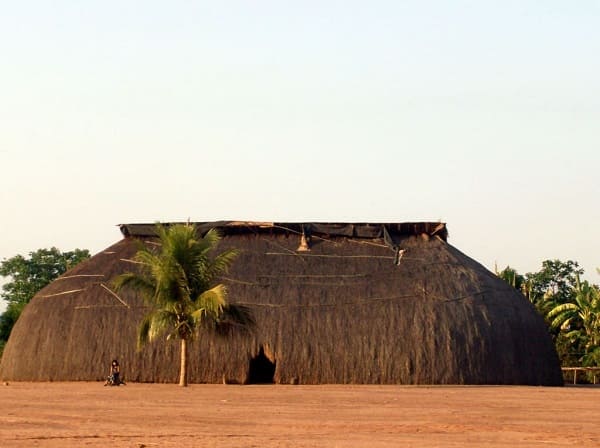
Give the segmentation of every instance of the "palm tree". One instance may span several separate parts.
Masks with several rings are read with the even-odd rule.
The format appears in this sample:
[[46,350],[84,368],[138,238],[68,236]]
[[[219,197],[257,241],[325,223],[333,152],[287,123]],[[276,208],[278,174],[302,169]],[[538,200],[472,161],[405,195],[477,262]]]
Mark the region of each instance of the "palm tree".
[[582,344],[585,350],[585,358],[597,351],[600,346],[600,292],[596,286],[589,284],[589,282],[580,280],[579,275],[577,275],[575,289],[574,288],[575,295],[573,301],[556,305],[547,315],[551,322],[551,327],[557,329],[564,333],[565,337],[572,342],[578,342]]
[[179,386],[187,386],[187,363],[188,341],[198,334],[200,329],[212,330],[219,335],[227,335],[236,330],[246,331],[253,327],[254,322],[248,307],[227,303],[227,288],[217,281],[228,269],[237,254],[236,250],[228,250],[214,256],[210,255],[221,238],[217,230],[211,229],[202,237],[198,237],[197,229],[189,223],[166,227],[157,223],[156,230],[159,240],[157,245],[146,245],[142,244],[132,260],[139,265],[139,271],[121,274],[115,279],[114,285],[117,290],[125,288],[133,290],[141,294],[146,304],[151,308],[140,324],[138,334],[138,348],[168,331],[167,339],[176,338],[180,340],[181,356]]
[[507,265],[502,271],[498,271],[497,265],[495,268],[495,274],[501,278],[509,284],[514,288],[520,291],[524,282],[524,278],[522,275],[518,274],[516,270]]

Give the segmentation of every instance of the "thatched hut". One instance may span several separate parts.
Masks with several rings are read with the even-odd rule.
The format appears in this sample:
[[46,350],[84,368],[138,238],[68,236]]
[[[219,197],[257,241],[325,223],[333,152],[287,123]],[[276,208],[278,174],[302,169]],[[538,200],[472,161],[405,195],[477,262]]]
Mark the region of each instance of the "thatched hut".
[[[253,335],[221,340],[202,334],[190,347],[190,382],[285,383],[508,384],[561,385],[562,379],[557,356],[542,318],[522,295],[472,259],[447,243],[447,229],[444,223],[286,223],[216,222],[196,224],[201,232],[217,226],[224,236],[220,248],[238,248],[241,253],[224,281],[228,285],[231,302],[249,305],[258,323]],[[178,374],[178,346],[161,340],[136,352],[136,328],[146,308],[134,293],[114,293],[110,280],[119,274],[136,268],[130,261],[139,243],[152,244],[155,237],[154,225],[121,225],[124,239],[74,268],[39,292],[25,309],[14,328],[0,365],[0,377],[6,380],[48,381],[104,379],[111,358],[119,358],[127,380],[147,382],[175,382]]]

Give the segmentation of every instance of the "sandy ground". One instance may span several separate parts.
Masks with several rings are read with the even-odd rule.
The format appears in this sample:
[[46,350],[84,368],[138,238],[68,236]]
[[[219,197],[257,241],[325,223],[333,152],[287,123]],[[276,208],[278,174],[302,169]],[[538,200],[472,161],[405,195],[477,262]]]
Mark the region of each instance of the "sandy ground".
[[445,386],[429,387],[375,386],[279,386],[192,385],[186,389],[175,385],[153,384],[130,384],[118,387],[103,387],[101,383],[20,383],[0,384],[0,447],[319,447],[533,447],[600,446],[600,387],[566,387],[562,388]]

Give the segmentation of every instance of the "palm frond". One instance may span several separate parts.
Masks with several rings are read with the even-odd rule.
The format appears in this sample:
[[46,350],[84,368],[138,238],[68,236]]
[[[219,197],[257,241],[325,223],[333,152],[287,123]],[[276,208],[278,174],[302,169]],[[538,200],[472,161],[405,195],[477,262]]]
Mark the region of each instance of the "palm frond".
[[132,272],[122,274],[114,278],[112,282],[113,287],[117,292],[124,289],[127,289],[139,291],[145,301],[154,294],[155,286],[150,278]]
[[177,319],[176,313],[162,309],[158,309],[152,311],[142,319],[138,332],[138,346],[145,344],[147,342],[155,340],[162,334],[168,331],[173,331],[176,325]]
[[139,250],[136,253],[133,258],[136,262],[146,267],[147,269],[158,263],[159,258],[157,254],[153,253],[150,249],[144,246]]
[[227,302],[227,291],[226,286],[222,284],[219,284],[202,293],[195,301],[195,306],[199,309],[201,308],[207,310],[207,312],[219,315],[222,311]]
[[215,333],[220,336],[227,337],[234,333],[250,333],[255,329],[256,323],[251,309],[248,306],[231,304],[224,307],[223,312],[220,318],[216,323],[215,328]]
[[213,259],[208,267],[208,274],[210,279],[213,280],[217,278],[224,273],[228,271],[236,257],[239,255],[239,251],[235,249],[230,249],[222,252]]
[[149,314],[144,316],[138,327],[137,340],[137,349],[140,350],[149,340],[149,336],[151,324],[151,315]]
[[216,247],[222,238],[220,233],[217,229],[213,228],[206,232],[204,236],[199,240],[198,239],[199,246],[204,253],[211,250]]

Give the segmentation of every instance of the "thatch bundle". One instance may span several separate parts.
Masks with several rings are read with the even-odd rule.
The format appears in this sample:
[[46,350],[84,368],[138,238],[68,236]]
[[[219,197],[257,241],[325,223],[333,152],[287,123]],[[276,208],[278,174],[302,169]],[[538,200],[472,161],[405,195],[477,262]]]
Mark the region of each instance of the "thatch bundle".
[[[198,224],[201,231],[218,226],[224,236],[219,249],[234,247],[241,252],[224,282],[228,285],[230,301],[250,306],[258,324],[253,334],[221,340],[202,333],[191,345],[189,365],[190,382],[246,382],[266,380],[281,383],[513,384],[558,385],[563,383],[558,360],[542,318],[522,295],[472,259],[446,243],[447,230],[443,223],[355,224],[217,222]],[[111,287],[111,278],[136,266],[129,261],[136,250],[137,239],[152,245],[154,230],[153,225],[123,225],[124,239],[79,265],[40,291],[27,307],[14,328],[0,365],[0,377],[6,380],[95,380],[105,378],[110,360],[118,357],[127,381],[176,382],[179,366],[178,345],[160,340],[136,352],[136,329],[145,309],[140,298],[131,292],[115,294]]]

